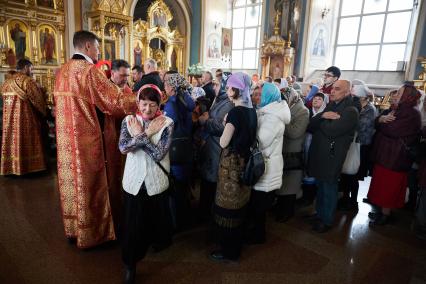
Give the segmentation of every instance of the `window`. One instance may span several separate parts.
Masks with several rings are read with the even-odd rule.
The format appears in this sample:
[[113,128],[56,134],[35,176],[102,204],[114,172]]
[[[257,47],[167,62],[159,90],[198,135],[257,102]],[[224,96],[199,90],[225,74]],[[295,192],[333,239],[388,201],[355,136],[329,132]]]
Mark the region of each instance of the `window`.
[[258,67],[259,50],[260,42],[262,6],[262,0],[235,0],[232,9],[232,46],[231,69],[257,69]]
[[334,64],[340,68],[346,70],[368,70],[393,71],[397,70],[398,61],[403,61],[407,56],[407,42],[412,18],[413,4],[413,0],[342,0],[339,14],[337,36],[334,57]]

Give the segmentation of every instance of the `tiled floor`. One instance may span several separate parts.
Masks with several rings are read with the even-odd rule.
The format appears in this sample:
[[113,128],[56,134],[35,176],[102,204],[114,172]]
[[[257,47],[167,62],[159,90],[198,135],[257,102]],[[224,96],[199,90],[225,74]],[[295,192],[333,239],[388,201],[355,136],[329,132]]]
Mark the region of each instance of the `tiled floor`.
[[[310,226],[299,217],[307,212],[299,211],[297,216],[285,224],[276,224],[272,218],[268,219],[268,242],[264,245],[244,247],[242,258],[239,264],[219,264],[211,262],[206,256],[215,247],[209,240],[209,231],[207,227],[199,227],[176,236],[172,248],[157,254],[150,253],[137,267],[137,283],[376,283],[426,283],[426,242],[416,239],[410,228],[412,218],[407,212],[401,211],[397,213],[397,220],[395,224],[379,228],[369,228],[367,214],[370,206],[361,202],[358,215],[338,213],[335,227],[329,232],[319,235],[310,231]],[[121,283],[122,274],[119,245],[113,245],[82,251],[67,243],[64,236],[60,213],[59,197],[55,186],[56,174],[46,174],[40,176],[21,178],[10,178],[0,177],[0,283]],[[359,196],[360,201],[365,196],[368,188],[367,182],[362,185]]]

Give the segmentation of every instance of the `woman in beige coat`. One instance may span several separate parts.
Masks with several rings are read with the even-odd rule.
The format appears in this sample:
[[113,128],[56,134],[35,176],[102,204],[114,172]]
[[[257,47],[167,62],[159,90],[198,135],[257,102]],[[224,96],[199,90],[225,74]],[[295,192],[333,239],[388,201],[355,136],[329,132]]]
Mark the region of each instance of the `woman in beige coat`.
[[276,191],[277,196],[276,215],[276,222],[285,222],[291,218],[294,214],[294,206],[296,198],[300,198],[302,194],[301,183],[303,176],[303,155],[302,150],[306,131],[309,121],[309,111],[305,106],[299,94],[292,88],[286,88],[283,93],[284,98],[287,102],[290,108],[291,116],[290,124],[285,127],[283,150],[284,164],[283,180],[281,188]]

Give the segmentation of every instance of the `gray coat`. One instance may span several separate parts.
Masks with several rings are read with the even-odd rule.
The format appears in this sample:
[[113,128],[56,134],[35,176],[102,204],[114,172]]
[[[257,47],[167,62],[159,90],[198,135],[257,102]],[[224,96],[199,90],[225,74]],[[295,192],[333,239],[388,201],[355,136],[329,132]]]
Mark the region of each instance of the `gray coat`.
[[311,146],[309,152],[308,171],[309,175],[321,181],[336,182],[338,181],[347,152],[353,139],[354,133],[358,125],[359,116],[358,111],[353,105],[352,97],[347,97],[337,104],[333,102],[329,103],[323,112],[332,111],[339,113],[340,119],[332,120],[323,119],[321,114],[313,116],[309,124],[308,129],[313,135]]
[[[291,116],[291,122],[286,127],[284,135],[283,153],[284,159],[284,165],[290,162],[286,159],[289,152],[292,154],[300,153],[300,157],[302,157],[301,153],[302,151],[304,139],[309,120],[309,110],[304,105],[302,100],[299,100],[295,105],[290,108]],[[278,195],[289,195],[296,194],[299,198],[301,195],[301,184],[303,173],[302,168],[298,169],[284,170],[282,187],[276,191]],[[302,163],[302,159],[299,160]]]
[[234,106],[232,102],[228,98],[226,93],[224,92],[216,98],[209,112],[209,117],[204,126],[204,130],[208,136],[205,143],[200,150],[200,173],[202,178],[210,182],[217,182],[220,157],[222,148],[220,146],[219,141],[224,129],[223,120],[225,116]]

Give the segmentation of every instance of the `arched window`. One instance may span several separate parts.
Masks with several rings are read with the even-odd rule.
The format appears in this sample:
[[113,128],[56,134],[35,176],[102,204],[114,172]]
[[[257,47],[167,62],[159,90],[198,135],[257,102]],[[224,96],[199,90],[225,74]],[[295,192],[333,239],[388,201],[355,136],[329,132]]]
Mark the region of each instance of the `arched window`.
[[413,7],[417,4],[417,0],[413,4],[413,0],[342,0],[339,13],[337,33],[334,57],[334,65],[344,70],[365,70],[394,71],[399,69],[398,63],[402,61],[406,61],[410,54],[409,46],[407,44],[411,30],[413,18]]
[[263,0],[235,0],[232,7],[232,48],[231,69],[258,69],[261,26],[262,6]]

